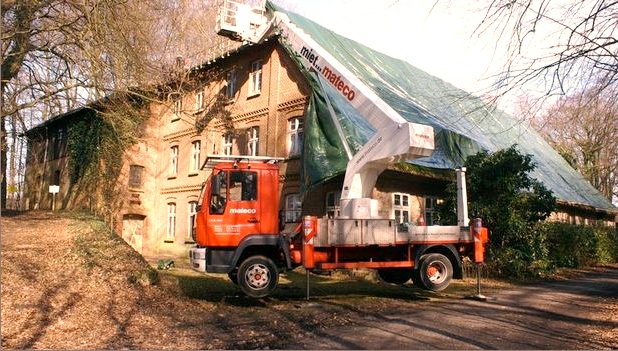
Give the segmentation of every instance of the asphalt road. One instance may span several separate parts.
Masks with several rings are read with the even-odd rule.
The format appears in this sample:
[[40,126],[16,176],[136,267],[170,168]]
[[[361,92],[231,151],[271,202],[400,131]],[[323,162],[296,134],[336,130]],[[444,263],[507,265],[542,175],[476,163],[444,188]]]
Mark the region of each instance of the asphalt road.
[[553,281],[519,287],[509,290],[493,291],[484,302],[467,299],[435,299],[408,307],[397,306],[397,310],[372,314],[360,305],[357,312],[364,312],[365,317],[355,321],[350,327],[340,326],[331,330],[322,330],[319,335],[312,335],[286,347],[290,349],[618,349],[618,265],[590,271],[576,279]]

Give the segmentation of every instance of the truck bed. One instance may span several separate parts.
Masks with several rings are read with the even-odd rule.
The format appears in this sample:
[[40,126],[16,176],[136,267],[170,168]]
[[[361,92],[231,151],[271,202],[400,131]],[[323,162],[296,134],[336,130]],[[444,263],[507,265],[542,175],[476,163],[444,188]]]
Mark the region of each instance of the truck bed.
[[473,242],[474,238],[470,231],[470,227],[450,226],[419,226],[409,223],[396,224],[394,220],[378,219],[327,219],[323,218],[318,220],[318,231],[314,243],[314,247],[345,246],[386,245],[415,244]]

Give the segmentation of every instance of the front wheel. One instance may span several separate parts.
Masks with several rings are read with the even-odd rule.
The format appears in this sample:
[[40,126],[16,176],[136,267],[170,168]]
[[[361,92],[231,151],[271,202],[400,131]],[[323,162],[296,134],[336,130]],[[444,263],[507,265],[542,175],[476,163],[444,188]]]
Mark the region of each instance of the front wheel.
[[278,273],[277,268],[272,260],[264,256],[258,255],[256,256],[252,256],[243,261],[239,267],[237,277],[240,288],[247,296],[254,298],[260,298],[268,296],[274,291],[277,286],[278,280]]
[[453,274],[453,269],[452,264],[446,256],[438,253],[429,253],[431,254],[424,255],[420,258],[419,267],[413,274],[413,278],[415,285],[419,286],[427,290],[436,291],[444,290],[451,282]]

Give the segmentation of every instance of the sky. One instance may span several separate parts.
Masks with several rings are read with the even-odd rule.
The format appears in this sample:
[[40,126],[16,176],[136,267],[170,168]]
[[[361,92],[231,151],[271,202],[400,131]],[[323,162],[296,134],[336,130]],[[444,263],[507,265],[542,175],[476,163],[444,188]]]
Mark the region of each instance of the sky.
[[481,92],[493,82],[492,75],[499,73],[506,61],[504,51],[496,50],[496,39],[493,35],[474,33],[484,14],[478,7],[478,2],[441,0],[273,0],[278,4],[291,11],[296,12],[344,36],[362,43],[378,51],[403,60],[422,70],[469,92]]

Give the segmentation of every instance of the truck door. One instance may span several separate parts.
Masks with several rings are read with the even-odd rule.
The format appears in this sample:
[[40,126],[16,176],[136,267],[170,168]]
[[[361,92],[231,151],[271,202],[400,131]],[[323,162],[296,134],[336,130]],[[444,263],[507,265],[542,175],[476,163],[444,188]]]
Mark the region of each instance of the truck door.
[[210,201],[210,213],[208,224],[213,240],[209,240],[211,246],[237,246],[241,239],[250,234],[261,233],[260,214],[260,208],[257,193],[258,177],[257,172],[248,170],[238,170],[223,171],[214,176]]

